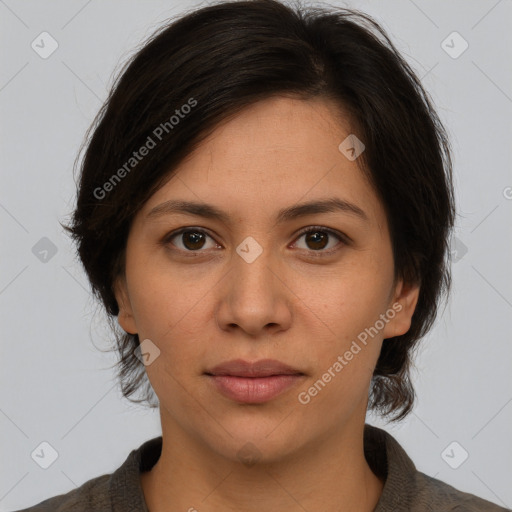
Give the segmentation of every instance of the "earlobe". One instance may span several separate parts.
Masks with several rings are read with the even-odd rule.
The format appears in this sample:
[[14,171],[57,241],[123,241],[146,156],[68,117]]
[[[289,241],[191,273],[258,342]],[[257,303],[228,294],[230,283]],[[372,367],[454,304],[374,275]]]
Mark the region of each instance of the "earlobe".
[[117,279],[113,286],[116,299],[119,307],[118,322],[121,327],[128,333],[133,334],[137,334],[138,331],[136,326],[130,301],[125,278],[122,276]]
[[390,303],[388,311],[394,310],[395,314],[383,330],[384,339],[402,335],[406,333],[410,328],[411,322],[417,303],[419,297],[420,283],[405,283],[400,279],[395,291],[394,300]]

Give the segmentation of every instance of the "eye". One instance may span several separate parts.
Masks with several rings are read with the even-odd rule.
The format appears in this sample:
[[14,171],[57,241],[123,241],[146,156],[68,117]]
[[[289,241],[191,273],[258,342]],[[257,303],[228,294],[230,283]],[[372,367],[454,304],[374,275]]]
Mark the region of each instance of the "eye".
[[[174,245],[180,250],[188,252],[202,252],[198,250],[205,248],[206,243],[205,242],[207,238],[214,239],[203,230],[198,228],[184,228],[172,233],[163,240],[164,244],[172,243]],[[171,241],[177,238],[178,244]],[[211,248],[206,246],[206,249]],[[216,243],[212,246],[215,247]]]
[[307,228],[301,232],[298,239],[305,237],[305,241],[306,245],[305,250],[308,250],[312,252],[331,253],[337,250],[336,244],[335,244],[326,250],[323,250],[328,246],[331,241],[330,239],[335,238],[340,242],[347,243],[348,241],[345,236],[328,228],[317,226]]

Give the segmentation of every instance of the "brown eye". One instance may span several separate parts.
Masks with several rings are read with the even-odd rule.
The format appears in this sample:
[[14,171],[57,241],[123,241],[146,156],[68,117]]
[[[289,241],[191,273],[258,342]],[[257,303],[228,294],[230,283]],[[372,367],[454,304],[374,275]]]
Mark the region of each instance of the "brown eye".
[[[321,252],[330,253],[340,244],[332,243],[332,241],[345,242],[344,236],[327,228],[315,227],[312,228],[309,228],[301,233],[298,239],[304,238],[305,243],[305,247],[299,247],[299,248],[315,252]],[[332,246],[328,247],[329,243]]]
[[201,249],[203,247],[205,239],[205,235],[203,233],[195,232],[186,232],[181,235],[184,246],[191,250]]
[[[204,248],[208,238],[212,238],[205,232],[198,229],[183,229],[168,236],[164,243],[170,243],[182,251],[193,252],[201,252],[200,250]],[[211,246],[214,247],[215,243]]]
[[315,250],[324,249],[328,243],[329,235],[324,232],[314,231],[315,232],[310,232],[306,234],[306,242],[311,249]]

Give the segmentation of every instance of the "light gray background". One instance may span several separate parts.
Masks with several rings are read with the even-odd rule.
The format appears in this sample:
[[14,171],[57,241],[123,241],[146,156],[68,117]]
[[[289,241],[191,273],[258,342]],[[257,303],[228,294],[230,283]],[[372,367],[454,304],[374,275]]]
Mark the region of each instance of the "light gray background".
[[[1,354],[0,407],[1,450],[0,511],[6,511],[28,506],[54,495],[69,491],[87,480],[116,469],[132,449],[160,433],[158,413],[131,405],[121,398],[111,367],[116,355],[98,351],[109,347],[109,331],[90,294],[86,277],[74,258],[74,249],[59,225],[74,205],[73,161],[88,126],[106,97],[114,72],[132,53],[136,46],[166,19],[205,2],[179,1],[0,1],[2,64],[0,73],[1,153],[0,221],[2,241],[0,259]],[[367,1],[335,2],[331,4],[358,8],[376,17],[420,76],[451,136],[454,149],[456,190],[459,212],[456,235],[459,260],[453,264],[454,291],[450,302],[431,333],[423,340],[413,377],[419,399],[413,413],[399,425],[389,425],[370,415],[367,422],[386,428],[403,445],[420,471],[507,507],[512,506],[512,439],[510,433],[512,414],[511,343],[512,291],[511,252],[512,182],[511,163],[512,59],[512,1]],[[45,440],[58,451],[58,459],[45,471],[31,459],[31,452]],[[42,59],[30,46],[43,30],[49,32],[60,46],[48,59]],[[446,53],[441,43],[455,30],[468,42],[469,48],[456,59]],[[454,440],[470,455],[457,469],[452,469],[441,455]],[[58,252],[44,263],[31,250],[43,236],[54,242]],[[461,447],[449,452],[452,464],[461,459]],[[457,50],[460,42],[447,42]]]

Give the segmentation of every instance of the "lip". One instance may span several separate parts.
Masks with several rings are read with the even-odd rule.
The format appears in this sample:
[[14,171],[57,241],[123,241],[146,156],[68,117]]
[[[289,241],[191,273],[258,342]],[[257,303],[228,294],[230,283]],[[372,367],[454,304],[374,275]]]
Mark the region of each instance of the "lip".
[[237,359],[222,363],[205,372],[210,375],[226,375],[240,377],[267,377],[275,375],[291,375],[304,374],[299,370],[294,368],[279,361],[270,359],[263,359],[252,363],[241,359]]
[[298,370],[278,361],[269,359],[260,360],[252,363],[239,359],[221,363],[205,373],[218,391],[226,397],[236,402],[257,404],[266,402],[276,397],[295,385],[304,378],[305,374]]

